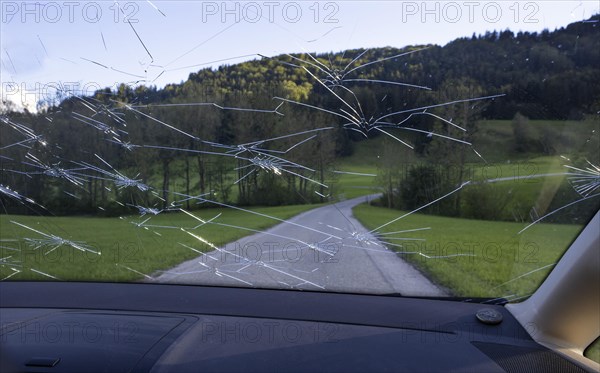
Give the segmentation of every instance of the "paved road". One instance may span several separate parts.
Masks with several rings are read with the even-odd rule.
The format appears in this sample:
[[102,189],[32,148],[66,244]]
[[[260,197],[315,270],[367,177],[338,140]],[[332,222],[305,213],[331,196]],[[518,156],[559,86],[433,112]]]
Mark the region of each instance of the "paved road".
[[562,172],[564,173],[552,173],[540,174],[526,175],[516,176],[504,177],[489,179],[482,182],[489,183],[493,183],[498,182],[518,180],[527,179],[531,179],[562,176],[570,175],[567,173]]
[[[154,279],[161,282],[267,287],[292,287],[304,289],[338,291],[345,292],[398,293],[402,295],[443,296],[445,292],[426,278],[418,271],[387,249],[377,240],[352,216],[351,208],[363,202],[374,195],[349,200],[311,210],[267,230],[241,239],[215,251],[183,263]],[[356,232],[362,232],[357,239]]]

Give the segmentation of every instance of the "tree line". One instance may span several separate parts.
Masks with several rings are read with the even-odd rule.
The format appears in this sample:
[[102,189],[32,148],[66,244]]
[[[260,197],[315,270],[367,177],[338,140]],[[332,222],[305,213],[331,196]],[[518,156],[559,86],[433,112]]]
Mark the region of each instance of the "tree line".
[[[344,130],[342,118],[288,103],[279,108],[278,97],[322,108],[339,108],[341,102],[299,65],[308,66],[314,56],[323,65],[340,68],[365,51],[350,50],[342,53],[285,55],[200,70],[190,74],[186,81],[161,88],[142,85],[132,87],[124,84],[113,90],[105,88],[88,97],[67,97],[37,113],[11,111],[5,104],[2,116],[14,123],[20,123],[43,135],[46,146],[34,141],[31,148],[10,145],[23,140],[22,135],[9,125],[0,125],[1,183],[32,198],[52,211],[67,214],[103,211],[118,214],[138,204],[166,208],[181,195],[206,195],[223,202],[245,205],[271,205],[322,201],[327,192],[323,187],[334,160],[352,154],[354,144],[365,139],[360,133]],[[338,90],[340,98],[350,103],[359,102],[366,117],[377,117],[393,111],[437,104],[454,100],[504,93],[504,97],[478,104],[465,103],[434,110],[438,115],[460,121],[468,127],[466,134],[457,134],[447,125],[426,116],[412,118],[406,125],[424,132],[407,135],[419,155],[428,155],[463,168],[469,156],[464,148],[454,148],[455,144],[434,140],[426,132],[434,131],[468,141],[476,131],[475,122],[484,119],[513,119],[518,112],[531,119],[581,119],[600,110],[600,17],[595,15],[589,22],[579,22],[557,30],[538,33],[499,31],[458,39],[442,47],[434,45],[371,49],[355,61],[356,65],[379,60],[386,60],[355,72],[353,77],[411,84],[431,88],[427,90],[412,87],[360,82],[351,83],[352,93]],[[246,174],[248,163],[232,157],[211,155],[206,152],[219,151],[207,142],[236,145],[328,126],[334,127],[285,154],[285,159],[312,170],[296,170],[304,179],[289,173],[257,172]],[[49,165],[72,169],[83,163],[99,165],[98,155],[115,169],[152,184],[155,191],[116,188],[104,178],[83,178],[81,186],[63,179],[50,177],[40,169],[21,162],[30,151]],[[270,149],[284,151],[306,136],[286,138],[270,144]],[[2,197],[7,211],[26,212],[18,202]],[[86,119],[87,123],[75,120],[73,113],[79,113],[105,124],[106,128]],[[455,185],[465,178],[459,173],[445,182]],[[265,112],[229,110],[223,108],[260,108]],[[455,211],[463,203],[457,199],[448,202]],[[196,200],[183,201],[187,208],[195,207]],[[420,51],[395,58],[387,58],[414,50]],[[427,200],[430,196],[414,196],[414,200]],[[96,113],[89,112],[90,103],[94,104]],[[178,132],[160,122],[177,127]]]

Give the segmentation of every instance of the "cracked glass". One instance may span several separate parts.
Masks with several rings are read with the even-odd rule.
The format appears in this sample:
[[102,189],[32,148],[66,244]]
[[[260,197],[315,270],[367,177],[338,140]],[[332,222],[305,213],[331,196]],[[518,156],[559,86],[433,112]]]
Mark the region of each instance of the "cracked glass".
[[439,296],[491,303],[517,302],[530,296],[599,207],[600,26],[597,1],[529,2],[349,2],[213,2],[209,1],[7,2],[2,2],[0,156],[0,280],[155,282],[419,296]]

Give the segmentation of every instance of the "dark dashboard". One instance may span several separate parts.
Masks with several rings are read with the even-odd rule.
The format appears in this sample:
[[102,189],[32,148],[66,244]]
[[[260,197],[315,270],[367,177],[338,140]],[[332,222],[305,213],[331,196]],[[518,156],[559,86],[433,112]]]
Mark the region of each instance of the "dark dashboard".
[[[391,371],[432,372],[441,371],[497,372],[544,371],[585,372],[583,368],[538,344],[529,337],[535,330],[534,326],[525,330],[503,306],[465,302],[386,296],[274,290],[151,284],[31,282],[0,283],[0,330],[2,371],[33,372],[141,372],[334,371],[338,372]],[[480,321],[476,315],[484,309],[497,319]]]

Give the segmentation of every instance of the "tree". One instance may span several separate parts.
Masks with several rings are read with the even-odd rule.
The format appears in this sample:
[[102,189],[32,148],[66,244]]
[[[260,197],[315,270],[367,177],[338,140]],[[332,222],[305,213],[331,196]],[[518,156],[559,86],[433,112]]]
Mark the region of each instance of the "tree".
[[[467,175],[465,165],[470,154],[475,154],[471,149],[477,129],[477,123],[487,104],[486,101],[464,102],[439,108],[436,112],[438,116],[451,122],[460,128],[454,126],[446,122],[440,121],[434,127],[434,132],[446,136],[446,138],[432,136],[432,140],[427,149],[428,160],[433,164],[441,166],[441,175],[444,184],[455,188],[463,183]],[[483,88],[474,81],[467,79],[446,80],[439,89],[442,103],[456,100],[479,97],[483,95]],[[443,212],[449,215],[461,215],[461,193],[459,192],[448,198],[452,201],[450,210]]]

